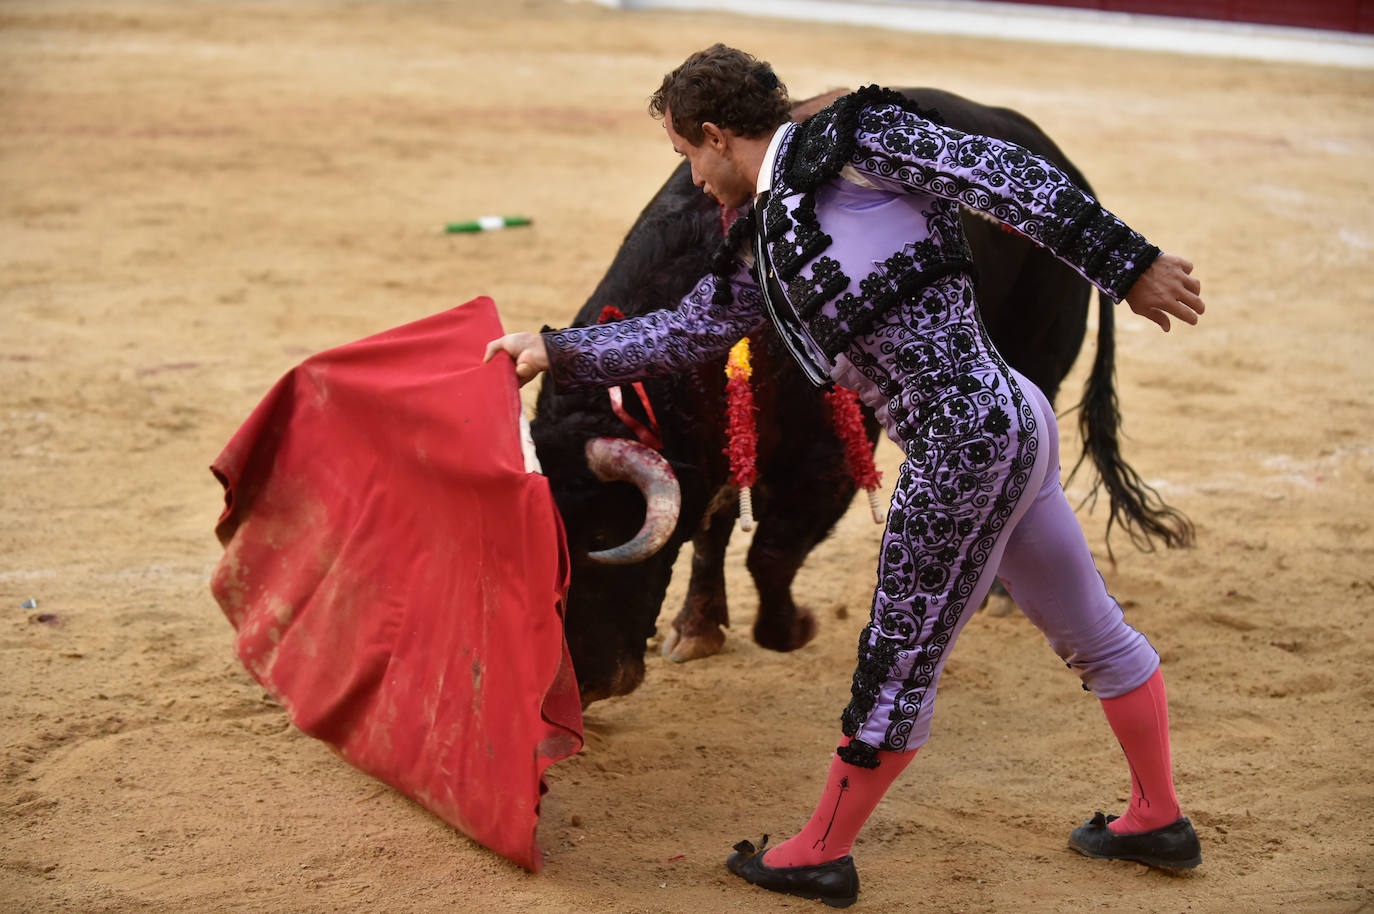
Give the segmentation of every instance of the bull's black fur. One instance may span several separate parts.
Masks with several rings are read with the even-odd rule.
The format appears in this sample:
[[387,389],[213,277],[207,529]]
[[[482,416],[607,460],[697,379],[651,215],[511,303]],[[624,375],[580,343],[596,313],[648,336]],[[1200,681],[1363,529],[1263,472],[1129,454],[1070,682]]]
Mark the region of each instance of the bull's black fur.
[[[561,393],[545,383],[532,427],[536,447],[565,521],[573,566],[566,621],[567,637],[584,702],[630,692],[643,679],[645,642],[652,634],[678,551],[691,538],[695,551],[687,600],[675,623],[688,636],[719,637],[727,615],[722,559],[737,509],[726,456],[723,360],[714,360],[689,374],[648,380],[645,386],[662,425],[664,451],[678,475],[683,495],[681,519],[667,546],[647,561],[631,566],[601,566],[587,560],[588,551],[626,541],[643,520],[643,501],[628,483],[600,484],[586,467],[582,448],[589,436],[630,436],[626,426],[612,414],[605,391]],[[754,340],[755,396],[760,418],[755,512],[759,522],[747,559],[760,596],[754,638],[767,647],[787,651],[808,641],[815,621],[792,602],[791,583],[806,556],[831,530],[856,492],[821,395],[807,384],[770,328]],[[1081,347],[1092,286],[1033,243],[986,219],[966,213],[964,223],[978,268],[978,292],[984,323],[1003,356],[1053,399]],[[573,325],[595,324],[606,304],[631,315],[674,305],[709,269],[721,237],[719,209],[693,185],[684,162],[647,205]],[[1108,527],[1119,521],[1139,547],[1188,544],[1193,532],[1188,520],[1163,502],[1120,457],[1120,419],[1114,387],[1113,303],[1101,295],[1096,356],[1078,419],[1084,442],[1083,459],[1091,460],[1112,503]],[[956,129],[1008,139],[1052,159],[1086,190],[1092,190],[1079,171],[1033,122],[1011,109],[988,107],[938,89],[901,90]],[[869,437],[876,442],[878,424],[866,414]],[[625,397],[628,408],[638,410],[635,396]]]

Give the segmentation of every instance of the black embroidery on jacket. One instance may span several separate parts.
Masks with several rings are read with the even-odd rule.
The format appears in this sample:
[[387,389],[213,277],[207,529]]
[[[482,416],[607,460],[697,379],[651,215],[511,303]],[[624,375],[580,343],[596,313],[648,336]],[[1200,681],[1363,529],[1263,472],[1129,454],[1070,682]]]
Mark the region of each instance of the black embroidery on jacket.
[[[770,255],[781,282],[789,282],[796,278],[802,267],[825,251],[831,244],[833,239],[821,230],[815,211],[814,195],[806,194],[794,210],[795,223],[789,218],[782,195],[774,195],[765,210],[765,237],[769,243]],[[784,240],[788,228],[793,230],[793,242]],[[793,305],[801,312],[801,304],[794,301]],[[779,214],[775,221],[774,212]]]
[[[832,346],[837,344],[841,347],[834,353],[818,342],[832,359],[845,349],[855,336],[864,335],[881,315],[900,301],[917,298],[922,289],[948,276],[961,273],[973,276],[974,266],[971,260],[959,260],[940,264],[925,270],[904,275],[895,286],[885,288],[873,296],[872,302],[866,310],[860,310],[841,338],[832,341]],[[879,274],[871,274],[868,279],[872,279]]]
[[[831,258],[822,256],[814,264],[811,277],[798,276],[786,285],[788,299],[803,320],[809,320],[825,303],[833,300],[848,288],[850,281],[840,268],[840,264]],[[836,353],[826,352],[832,359]]]
[[848,162],[857,148],[859,122],[865,108],[880,103],[894,105],[934,123],[943,124],[943,120],[935,110],[922,107],[894,90],[874,85],[869,85],[840,98],[801,124],[793,141],[795,153],[788,164],[785,177],[789,186],[805,192],[813,191],[823,183],[835,177]]
[[[924,287],[959,272],[974,277],[971,254],[960,230],[945,240],[945,250],[957,249],[959,254],[951,259],[934,240],[920,240],[891,256],[860,282],[857,292],[837,261],[822,255],[834,240],[822,230],[815,209],[814,189],[837,176],[857,149],[865,118],[891,118],[891,104],[933,123],[942,123],[937,112],[923,108],[891,89],[869,86],[842,98],[797,127],[781,148],[779,177],[764,214],[766,239],[772,261],[791,304],[822,351],[832,359],[847,350],[855,337],[865,332],[874,320],[902,301],[917,297]],[[836,303],[833,317],[821,310],[828,302]],[[801,273],[811,263],[810,277]],[[881,105],[880,114],[868,110]]]

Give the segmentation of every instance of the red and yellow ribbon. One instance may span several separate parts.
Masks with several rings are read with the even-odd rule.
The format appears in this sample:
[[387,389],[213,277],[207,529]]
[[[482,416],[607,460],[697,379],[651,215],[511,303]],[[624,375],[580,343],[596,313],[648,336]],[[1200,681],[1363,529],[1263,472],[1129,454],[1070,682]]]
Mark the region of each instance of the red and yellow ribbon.
[[754,526],[751,489],[757,478],[757,430],[755,422],[755,408],[751,382],[752,370],[748,338],[743,338],[732,348],[726,364],[727,424],[729,443],[726,452],[729,456],[732,478],[740,493],[740,514],[741,530],[750,531]]

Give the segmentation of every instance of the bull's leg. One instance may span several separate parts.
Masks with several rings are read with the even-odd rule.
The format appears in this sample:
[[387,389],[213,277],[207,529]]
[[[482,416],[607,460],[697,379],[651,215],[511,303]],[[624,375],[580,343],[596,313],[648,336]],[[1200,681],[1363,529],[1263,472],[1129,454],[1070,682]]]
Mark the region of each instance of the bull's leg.
[[[791,651],[803,646],[815,636],[817,625],[812,613],[794,602],[791,591],[791,585],[809,550],[799,550],[794,542],[773,540],[757,535],[749,553],[748,565],[759,593],[759,608],[753,631],[755,641],[761,646],[776,651]],[[763,533],[765,527],[761,524],[758,532]]]
[[702,658],[720,652],[725,642],[724,628],[729,624],[724,572],[724,556],[733,525],[735,508],[730,504],[712,507],[703,526],[693,539],[693,557],[687,595],[682,608],[662,646],[663,655],[676,662]]
[[770,486],[769,498],[747,557],[747,564],[758,590],[759,606],[753,632],[756,643],[766,648],[779,651],[795,650],[810,641],[817,632],[816,620],[811,612],[793,601],[792,583],[809,553],[830,531],[846,510],[855,490],[840,464],[830,473],[821,468],[825,459],[818,456],[812,464],[816,474],[795,479],[795,485],[786,485],[787,480],[777,480],[778,485]]

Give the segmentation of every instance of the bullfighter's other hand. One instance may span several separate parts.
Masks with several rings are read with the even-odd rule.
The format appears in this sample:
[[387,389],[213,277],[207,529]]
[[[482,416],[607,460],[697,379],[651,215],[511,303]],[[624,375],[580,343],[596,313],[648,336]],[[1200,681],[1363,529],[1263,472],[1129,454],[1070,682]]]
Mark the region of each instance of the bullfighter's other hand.
[[541,333],[518,332],[505,335],[489,342],[486,349],[483,361],[488,362],[499,352],[507,352],[515,361],[516,374],[521,387],[540,373],[549,369],[550,363]]
[[1125,297],[1127,302],[1134,312],[1155,322],[1166,332],[1170,330],[1170,315],[1193,326],[1206,308],[1200,296],[1201,282],[1192,276],[1193,264],[1183,257],[1162,252],[1146,271],[1140,275]]

